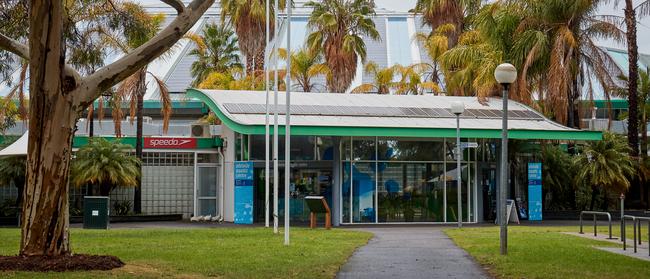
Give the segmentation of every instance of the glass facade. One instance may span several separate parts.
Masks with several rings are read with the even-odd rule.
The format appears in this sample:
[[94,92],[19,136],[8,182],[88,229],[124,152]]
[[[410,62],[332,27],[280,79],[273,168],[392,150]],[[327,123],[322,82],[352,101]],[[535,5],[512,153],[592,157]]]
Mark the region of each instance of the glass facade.
[[[457,169],[453,152],[455,145],[455,139],[432,139],[422,140],[391,138],[346,138],[341,140],[341,216],[341,223],[380,223],[403,222],[456,222],[458,218],[458,196]],[[460,199],[464,222],[475,222],[476,187],[475,182],[475,149],[465,149],[461,163]]]

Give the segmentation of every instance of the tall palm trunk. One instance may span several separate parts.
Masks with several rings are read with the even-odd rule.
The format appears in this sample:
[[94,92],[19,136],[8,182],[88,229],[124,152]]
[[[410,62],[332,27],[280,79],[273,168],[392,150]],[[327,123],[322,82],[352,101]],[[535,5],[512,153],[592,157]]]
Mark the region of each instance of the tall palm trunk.
[[[140,72],[137,96],[136,113],[136,157],[140,160],[142,160],[143,144],[143,98],[146,91],[146,75],[147,71],[145,66]],[[142,167],[140,164],[140,174],[137,178],[137,184],[134,190],[134,212],[137,214],[141,213],[141,197],[142,171]]]
[[628,119],[628,143],[631,149],[630,155],[635,157],[639,155],[638,119],[638,58],[637,34],[636,25],[636,12],[635,12],[632,0],[625,0],[625,9],[624,9],[627,32],[628,58],[629,69],[628,80],[628,102],[629,106]]

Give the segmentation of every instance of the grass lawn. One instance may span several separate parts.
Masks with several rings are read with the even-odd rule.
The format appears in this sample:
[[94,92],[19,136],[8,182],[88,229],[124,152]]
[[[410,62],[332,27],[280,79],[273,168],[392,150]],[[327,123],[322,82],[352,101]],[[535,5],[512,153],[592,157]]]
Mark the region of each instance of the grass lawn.
[[[333,278],[340,267],[357,247],[365,244],[372,237],[370,233],[333,229],[329,231],[322,229],[315,230],[296,228],[291,230],[291,245],[287,247],[283,246],[283,234],[273,235],[272,230],[263,228],[230,228],[204,229],[112,229],[107,231],[71,229],[71,243],[73,252],[91,254],[108,254],[117,256],[126,263],[125,267],[110,271],[54,273],[0,272],[0,277],[38,278],[43,277],[58,278],[133,277],[143,278],[176,277],[272,278],[286,277],[299,278]],[[11,255],[17,253],[20,239],[18,229],[0,229],[0,255]]]
[[[499,227],[491,227],[481,227],[445,230],[455,243],[464,249],[480,263],[488,268],[491,274],[498,278],[650,278],[650,262],[595,249],[594,246],[605,247],[622,247],[622,245],[607,242],[591,240],[575,236],[563,234],[562,232],[578,232],[578,227],[509,226],[508,234],[508,256],[499,256]],[[618,225],[612,229],[615,236],[619,235]],[[585,228],[585,233],[593,233],[593,227]],[[599,233],[606,233],[607,228],[599,228]],[[627,230],[631,238],[631,226]],[[642,233],[647,234],[646,227]]]

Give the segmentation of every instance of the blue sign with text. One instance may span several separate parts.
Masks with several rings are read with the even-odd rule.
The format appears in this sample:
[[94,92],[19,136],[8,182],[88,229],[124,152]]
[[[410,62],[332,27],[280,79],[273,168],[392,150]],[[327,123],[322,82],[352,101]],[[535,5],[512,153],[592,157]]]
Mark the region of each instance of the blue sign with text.
[[542,163],[528,163],[528,200],[529,216],[529,220],[534,221],[541,221],[542,219]]
[[234,223],[239,224],[252,224],[253,222],[253,162],[244,162],[240,161],[234,163],[235,197],[234,219]]

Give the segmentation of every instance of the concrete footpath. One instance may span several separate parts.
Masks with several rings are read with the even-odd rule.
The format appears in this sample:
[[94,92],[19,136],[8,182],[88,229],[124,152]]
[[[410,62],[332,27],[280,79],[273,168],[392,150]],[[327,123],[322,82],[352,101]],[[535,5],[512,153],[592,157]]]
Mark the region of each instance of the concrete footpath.
[[370,232],[375,235],[367,245],[358,249],[338,273],[337,278],[470,278],[489,278],[482,268],[462,249],[457,246],[442,231],[442,227],[402,227],[394,226],[389,228],[354,228],[356,229]]

